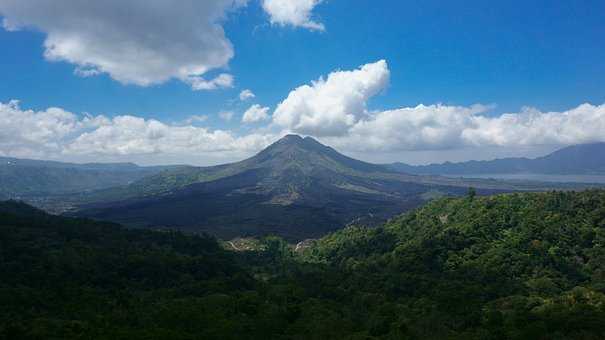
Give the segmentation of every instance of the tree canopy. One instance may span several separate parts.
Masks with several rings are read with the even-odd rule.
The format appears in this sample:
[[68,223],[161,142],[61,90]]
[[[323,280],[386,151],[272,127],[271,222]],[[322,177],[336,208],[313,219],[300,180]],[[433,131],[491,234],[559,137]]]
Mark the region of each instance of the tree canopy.
[[226,251],[212,236],[126,229],[114,224],[52,216],[18,202],[0,203],[0,338],[15,339],[349,339],[598,339],[605,338],[605,191],[508,194],[484,197],[439,199],[376,228],[348,227],[299,249],[276,237],[262,239],[254,249],[241,252]]

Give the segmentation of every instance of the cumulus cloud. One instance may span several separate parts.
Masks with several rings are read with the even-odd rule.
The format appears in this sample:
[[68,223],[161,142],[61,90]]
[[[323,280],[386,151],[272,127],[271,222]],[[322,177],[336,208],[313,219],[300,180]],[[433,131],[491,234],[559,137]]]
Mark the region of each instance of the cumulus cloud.
[[371,150],[413,150],[440,149],[460,146],[463,142],[460,136],[465,129],[473,126],[473,120],[475,115],[487,112],[491,107],[480,105],[467,107],[440,105],[419,105],[415,107],[403,108],[373,113],[367,117],[356,122],[347,132],[346,137],[337,142],[346,144],[348,148]]
[[344,135],[357,122],[359,118],[367,114],[367,100],[382,90],[388,85],[390,74],[386,60],[381,60],[374,63],[364,65],[353,71],[336,71],[329,74],[327,79],[321,78],[308,85],[301,86],[290,92],[286,99],[278,105],[273,116],[274,123],[297,133],[319,136]]
[[605,141],[605,105],[596,106],[586,103],[573,109],[561,112],[542,112],[534,108],[526,108],[519,113],[509,113],[496,117],[474,116],[472,120],[472,125],[461,133],[462,140],[470,144],[476,145],[491,144],[500,146],[525,145],[572,144],[584,143],[596,141]]
[[439,150],[469,146],[482,147],[490,146],[507,147],[551,145],[569,145],[605,141],[605,105],[583,104],[570,110],[559,112],[541,112],[536,109],[525,109],[517,113],[509,113],[494,117],[485,114],[491,107],[480,105],[466,107],[439,105],[420,105],[413,107],[377,112],[370,117],[360,120],[350,128],[345,136],[335,136],[324,139],[328,142],[345,149],[363,151]]
[[241,91],[239,95],[239,99],[242,101],[244,101],[255,98],[255,94],[252,91],[248,89],[245,89]]
[[253,104],[248,110],[246,110],[242,118],[242,122],[247,123],[254,123],[262,121],[269,119],[268,113],[270,109],[269,107],[263,107],[257,104]]
[[14,155],[30,157],[43,156],[50,153],[61,153],[67,141],[86,129],[94,128],[106,123],[107,119],[102,116],[85,116],[81,118],[72,113],[56,107],[52,107],[42,111],[26,110],[21,109],[18,101],[14,100],[7,103],[0,103],[0,153],[7,155]]
[[210,80],[206,80],[199,76],[191,76],[184,80],[190,84],[192,89],[196,91],[205,90],[214,90],[222,88],[228,88],[233,87],[234,80],[233,76],[229,74],[223,73],[214,78]]
[[257,151],[276,139],[275,135],[254,133],[243,136],[237,136],[230,131],[216,130],[188,125],[171,125],[152,119],[147,119],[130,115],[122,115],[111,118],[104,116],[78,115],[59,108],[50,108],[40,111],[21,109],[17,100],[6,103],[0,103],[0,154],[7,156],[43,158],[63,158],[71,156],[97,155],[110,156],[155,155],[183,155],[183,159],[197,155],[229,152],[247,154]]
[[368,111],[367,101],[387,86],[389,79],[389,70],[385,60],[374,63],[363,65],[357,70],[331,72],[328,77],[294,89],[277,107],[273,115],[273,123],[289,131],[318,137],[327,143],[338,147],[343,150],[366,151],[439,150],[472,146],[491,146],[504,147],[550,145],[566,145],[598,141],[605,141],[605,105],[584,104],[570,110],[559,112],[541,112],[536,109],[526,108],[516,113],[509,113],[498,116],[488,115],[492,106],[476,105],[468,107],[437,104],[400,108],[383,111]]
[[84,154],[90,153],[112,155],[153,154],[165,153],[180,154],[193,154],[201,152],[246,151],[255,150],[267,144],[266,137],[261,135],[249,135],[242,138],[237,138],[229,132],[220,130],[211,131],[205,128],[189,126],[176,126],[168,125],[156,120],[130,116],[119,116],[112,119],[106,124],[97,128],[92,131],[83,133],[66,145],[65,151],[69,153]]
[[325,29],[324,24],[311,20],[312,10],[323,1],[321,0],[262,0],[262,6],[266,13],[270,16],[270,23],[285,26],[290,25],[296,27],[303,27],[311,30],[324,31]]
[[44,32],[46,36],[44,43],[44,55],[47,60],[68,62],[76,65],[75,74],[86,77],[104,73],[121,83],[145,86],[162,83],[172,79],[178,79],[189,84],[196,90],[208,90],[232,86],[233,77],[225,73],[208,81],[203,77],[208,71],[225,67],[234,54],[232,45],[226,37],[221,24],[229,12],[245,4],[247,0],[183,0],[176,3],[168,0],[133,0],[127,1],[115,0],[93,1],[65,0],[1,0],[0,13],[4,18],[3,27],[10,31],[31,28]]

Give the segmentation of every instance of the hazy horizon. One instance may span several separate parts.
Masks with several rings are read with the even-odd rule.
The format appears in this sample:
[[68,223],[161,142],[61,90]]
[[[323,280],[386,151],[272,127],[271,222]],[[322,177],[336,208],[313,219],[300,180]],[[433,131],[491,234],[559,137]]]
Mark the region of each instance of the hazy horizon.
[[[566,146],[538,146],[519,150],[519,148],[504,149],[500,148],[480,148],[473,151],[465,150],[427,150],[411,151],[396,153],[378,154],[342,151],[334,148],[339,152],[349,157],[370,163],[379,164],[387,164],[399,162],[411,165],[417,165],[440,164],[448,162],[458,163],[475,160],[484,161],[505,158],[515,158],[519,157],[536,158],[545,156]],[[33,155],[29,157],[21,157],[0,154],[0,157],[62,162],[79,164],[92,163],[132,163],[141,166],[185,165],[198,166],[212,166],[241,161],[253,156],[263,149],[257,151],[224,155],[209,159],[197,160],[196,155],[167,157],[160,160],[149,160],[149,155],[130,155],[119,157],[101,157],[94,155],[83,157],[37,157]]]

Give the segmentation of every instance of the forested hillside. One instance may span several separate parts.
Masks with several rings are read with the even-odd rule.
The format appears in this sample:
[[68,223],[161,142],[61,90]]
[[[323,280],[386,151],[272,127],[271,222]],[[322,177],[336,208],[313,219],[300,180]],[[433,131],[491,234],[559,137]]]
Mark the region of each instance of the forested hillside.
[[344,339],[601,339],[605,337],[605,191],[510,194],[486,197],[444,198],[389,221],[385,226],[373,229],[350,227],[323,238],[300,250],[274,237],[260,240],[257,251],[227,252],[210,237],[124,229],[118,225],[50,216],[17,202],[0,204],[0,338],[58,339],[81,338],[106,339]]
[[0,157],[0,197],[11,197],[26,198],[34,196],[46,196],[67,194],[104,189],[116,186],[126,185],[143,178],[160,172],[167,169],[174,169],[178,167],[167,166],[142,167],[132,163],[94,163],[82,164]]
[[590,191],[580,193],[564,192],[501,195],[492,197],[439,200],[423,208],[393,220],[382,228],[371,230],[350,228],[328,236],[306,251],[306,258],[313,262],[324,263],[341,273],[343,280],[338,284],[360,297],[373,298],[382,303],[376,313],[382,313],[377,334],[391,334],[401,331],[413,337],[501,339],[599,339],[605,337],[605,191]]

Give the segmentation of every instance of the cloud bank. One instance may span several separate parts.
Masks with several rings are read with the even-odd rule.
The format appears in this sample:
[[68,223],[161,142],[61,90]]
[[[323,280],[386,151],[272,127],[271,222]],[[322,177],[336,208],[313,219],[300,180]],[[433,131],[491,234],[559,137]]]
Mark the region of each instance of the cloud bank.
[[[66,157],[101,155],[107,158],[138,155],[163,156],[179,156],[184,161],[193,156],[235,153],[243,157],[260,150],[290,130],[267,130],[241,135],[229,130],[215,130],[202,126],[168,124],[157,120],[128,115],[121,115],[111,118],[101,115],[77,115],[60,108],[50,108],[40,111],[22,109],[16,100],[6,103],[0,103],[0,155],[19,157],[60,159]],[[605,105],[583,104],[570,110],[559,112],[541,112],[534,109],[526,109],[521,112],[492,117],[485,115],[489,107],[479,105],[468,107],[440,105],[426,105],[372,113],[369,117],[360,118],[350,126],[345,134],[323,135],[320,139],[342,151],[381,152],[391,152],[411,150],[440,150],[465,147],[484,147],[488,146],[507,147],[546,145],[566,145],[605,141]],[[203,123],[205,119],[196,119],[196,123]],[[258,107],[262,112],[269,108]]]
[[372,150],[387,151],[420,150],[439,150],[466,147],[478,147],[493,146],[504,147],[554,145],[569,145],[601,141],[605,141],[605,105],[596,106],[589,104],[583,104],[573,109],[561,112],[541,112],[536,109],[525,109],[517,113],[509,113],[496,117],[486,115],[490,108],[480,105],[465,107],[442,105],[421,105],[374,113],[371,117],[357,121],[349,130],[345,138],[330,138],[335,144],[348,149],[364,151]]
[[43,111],[23,110],[17,101],[6,103],[0,103],[0,154],[5,156],[43,158],[58,158],[77,155],[125,156],[132,155],[182,155],[186,157],[197,154],[230,152],[247,154],[258,150],[267,145],[277,137],[270,134],[250,134],[243,136],[237,136],[230,131],[216,130],[188,125],[171,125],[152,119],[147,119],[130,115],[122,115],[111,118],[102,115],[94,116],[86,115],[80,116],[59,108],[50,108]]

